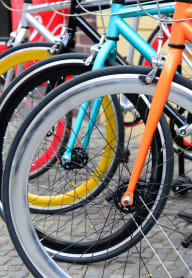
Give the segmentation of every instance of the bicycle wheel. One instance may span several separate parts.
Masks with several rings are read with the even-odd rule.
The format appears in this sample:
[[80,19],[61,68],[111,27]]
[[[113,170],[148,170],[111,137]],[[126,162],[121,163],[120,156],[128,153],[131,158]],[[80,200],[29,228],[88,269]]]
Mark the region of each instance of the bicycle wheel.
[[[86,66],[84,62],[89,55],[83,54],[63,54],[43,61],[31,67],[13,81],[4,93],[0,101],[0,119],[2,116],[2,127],[0,133],[2,153],[1,160],[5,160],[7,152],[16,132],[24,119],[30,111],[41,99],[39,95],[43,96],[52,89],[62,82],[71,77],[90,70],[92,65]],[[61,167],[60,154],[63,149],[63,145],[67,143],[71,129],[71,112],[65,118],[65,116],[53,125],[46,135],[44,148],[38,153],[34,159],[30,172],[30,179],[34,185],[29,195],[29,201],[36,198],[36,203],[31,201],[31,209],[35,210],[39,212],[43,211],[54,212],[61,209],[61,200],[63,196],[61,189],[56,191],[54,201],[51,201],[48,194],[43,195],[44,189],[41,183],[43,178],[47,188],[49,181],[51,195],[53,195],[51,182],[48,170],[56,163],[55,167]],[[106,123],[107,137],[113,138],[115,133],[116,137],[115,145],[123,145],[124,130],[121,124],[121,113],[119,110],[111,120],[105,113]],[[82,200],[76,199],[78,206],[83,200],[84,194],[87,197],[86,185],[77,186],[75,180],[68,185],[69,191],[68,196],[63,199],[62,203],[74,206],[75,203],[73,197],[78,190]],[[101,171],[108,176],[107,172],[113,171],[116,167],[117,163],[115,156],[116,154],[111,153],[111,158],[103,157]],[[106,182],[103,180],[102,182],[91,179],[90,181],[89,191],[90,199],[100,193]],[[67,170],[63,168],[63,178],[72,175],[76,176],[75,171],[75,167]],[[110,106],[112,111],[117,109],[118,102],[114,99],[113,106]],[[43,203],[47,204],[48,201],[50,203],[49,210]],[[27,109],[30,103],[31,109]],[[77,156],[80,155],[77,148]]]
[[[183,126],[179,125],[175,119],[175,118],[170,117],[169,121],[170,130],[175,143],[174,146],[176,152],[180,152],[178,151],[184,152],[184,156],[188,159],[192,160],[192,146],[191,144],[192,140],[191,136],[179,137],[181,136],[176,135],[176,131]],[[181,74],[187,78],[191,79],[191,68],[192,64],[191,62],[192,56],[191,45],[190,43],[186,41],[186,44],[187,48],[184,53],[184,56],[182,60],[181,65],[178,70]],[[184,110],[183,108],[178,105],[179,106],[173,106],[173,109],[177,110],[178,115],[182,118],[183,121],[185,121],[185,125],[191,124],[192,122],[192,116],[189,112]],[[160,28],[161,27],[157,26],[150,36],[147,42],[155,49],[157,50],[158,46],[158,37],[160,29]],[[168,43],[169,39],[165,33],[163,31],[163,46],[162,51],[165,55],[166,54],[168,50]],[[142,56],[141,56],[139,61],[139,65],[151,66],[151,63],[148,61]],[[168,24],[167,27],[168,31],[171,32],[171,24]]]
[[[31,113],[16,136],[7,160],[4,175],[3,196],[6,200],[5,207],[8,225],[12,238],[20,253],[26,263],[30,267],[28,263],[32,258],[33,251],[39,253],[43,252],[39,245],[39,241],[35,234],[34,228],[37,229],[40,241],[52,254],[51,258],[72,262],[93,262],[111,258],[135,245],[151,228],[162,211],[169,193],[169,186],[172,177],[173,161],[172,143],[166,121],[163,116],[158,126],[136,190],[134,206],[130,209],[121,208],[120,199],[127,185],[143,129],[150,103],[143,93],[153,94],[154,85],[141,86],[140,76],[145,74],[149,71],[143,68],[121,67],[108,68],[88,73],[74,79],[59,87],[46,97]],[[84,204],[62,214],[55,214],[40,216],[36,214],[30,214],[30,210],[26,209],[29,205],[27,200],[29,180],[29,174],[33,158],[40,147],[46,133],[64,114],[78,109],[80,105],[86,101],[92,101],[95,95],[111,101],[114,94],[120,93],[125,93],[135,108],[136,112],[140,114],[143,120],[141,126],[132,126],[126,136],[126,142],[129,152],[127,159],[119,158],[118,168],[112,174],[101,194],[93,199],[88,198]],[[22,226],[22,234],[26,229],[25,246],[32,235],[34,244],[34,250],[23,247],[20,228],[21,224],[17,225],[18,220],[17,215],[22,209],[22,219],[27,225]],[[95,169],[98,164],[95,158],[89,166],[85,165],[86,173],[83,177],[83,181],[91,176],[102,179],[102,175],[96,175]],[[89,162],[89,152],[92,144],[99,155],[101,152],[101,144],[104,152],[102,141],[92,135],[90,141],[90,145],[86,151]],[[105,139],[106,137],[101,127],[103,109],[101,109],[97,119],[94,124]],[[49,171],[54,171],[54,176],[61,185],[63,181],[62,176],[64,172],[52,167]],[[77,137],[80,144],[86,129],[82,127]],[[90,115],[87,109],[85,121],[86,125]],[[22,193],[25,197],[20,200]],[[17,208],[17,202],[21,206]],[[41,261],[41,265],[47,262]],[[81,182],[82,177],[78,176]],[[35,250],[38,243],[38,250]],[[28,262],[24,258],[29,258]]]

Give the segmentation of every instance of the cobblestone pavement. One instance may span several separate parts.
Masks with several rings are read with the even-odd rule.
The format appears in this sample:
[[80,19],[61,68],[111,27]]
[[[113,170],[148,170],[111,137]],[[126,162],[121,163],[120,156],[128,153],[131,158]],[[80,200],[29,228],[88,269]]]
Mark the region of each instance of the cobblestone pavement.
[[[144,278],[148,277],[163,278],[171,277],[174,278],[192,278],[192,244],[189,248],[185,249],[181,246],[181,242],[185,236],[192,232],[192,223],[188,223],[184,220],[179,218],[176,214],[180,211],[188,211],[192,213],[192,192],[188,192],[185,196],[175,196],[172,192],[159,221],[160,225],[155,225],[147,235],[147,239],[144,239],[130,250],[110,260],[93,264],[85,265],[73,265],[60,263],[69,273],[74,278]],[[0,277],[7,278],[15,277],[16,278],[22,277],[27,278],[33,277],[32,275],[24,265],[16,252],[8,234],[6,226],[2,219],[0,221]]]
[[[184,220],[179,218],[176,214],[180,211],[187,211],[192,213],[192,191],[182,196],[174,195],[172,191],[165,208],[159,220],[160,225],[155,225],[147,235],[147,239],[144,239],[130,250],[110,260],[93,264],[85,265],[74,265],[59,263],[63,267],[64,267],[73,278],[144,278],[148,277],[163,278],[171,277],[174,278],[192,278],[192,245],[186,249],[181,246],[181,242],[185,236],[192,232],[192,223],[188,223]],[[33,277],[24,265],[16,252],[8,234],[6,226],[2,219],[0,221],[0,277],[7,278],[15,277],[16,278],[23,277],[28,278]]]
[[[169,236],[167,240],[157,225],[155,226],[147,236],[147,240],[148,240],[159,257],[159,260],[150,247],[148,243],[144,240],[130,251],[108,261],[89,265],[67,265],[65,266],[69,271],[73,278],[80,278],[84,277],[95,278],[103,277],[108,278],[124,278],[151,277],[162,278],[166,277],[181,278],[181,277],[188,278],[192,277],[192,246],[186,249],[181,247],[180,243],[183,238],[181,233],[188,234],[192,231],[192,223],[188,223],[177,217],[177,213],[181,210],[188,211],[186,210],[192,211],[192,204],[191,202],[192,194],[188,192],[185,196],[179,197],[172,194],[167,204],[163,214],[160,220],[161,226],[165,228],[165,232]],[[9,237],[6,226],[2,219],[0,221],[0,277],[8,278],[9,277],[27,277],[25,278],[33,277],[24,265],[17,254]],[[188,270],[177,253],[173,248],[168,239],[172,241],[177,248],[178,251],[190,269]],[[168,275],[159,261],[160,258],[170,275]],[[166,230],[166,225],[168,226],[173,228],[173,230]],[[142,253],[137,252],[142,245]],[[173,227],[179,227],[179,233]],[[125,269],[125,275],[123,275],[124,267]],[[173,223],[171,227],[169,222]],[[129,255],[128,262],[127,260],[128,254]]]

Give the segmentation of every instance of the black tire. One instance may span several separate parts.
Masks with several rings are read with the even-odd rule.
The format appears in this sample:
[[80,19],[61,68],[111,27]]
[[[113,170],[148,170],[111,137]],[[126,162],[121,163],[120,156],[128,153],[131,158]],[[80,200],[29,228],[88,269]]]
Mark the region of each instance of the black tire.
[[[42,96],[47,94],[52,88],[52,84],[54,87],[64,81],[70,75],[76,75],[91,70],[91,65],[87,67],[84,63],[88,56],[85,54],[64,54],[62,55],[56,56],[41,62],[31,67],[14,80],[5,91],[0,100],[0,108],[1,106],[0,119],[2,116],[2,127],[0,132],[1,144],[0,144],[3,155],[1,155],[1,161],[5,161],[8,150],[13,138],[21,123],[20,118],[25,119],[30,110],[26,109],[27,105],[25,104],[26,100],[34,107],[40,100],[37,94],[41,90],[45,91]],[[47,134],[46,138],[48,137],[47,141],[51,141],[49,145],[47,142],[47,148],[44,152],[40,153],[34,161],[30,175],[31,182],[35,183],[38,187],[40,180],[39,176],[42,175],[52,167],[54,163],[58,161],[63,148],[69,137],[69,133],[71,128],[71,114],[68,114],[63,120],[64,125],[62,134],[58,135],[57,130],[60,132],[59,128],[52,127]],[[117,126],[118,142],[116,143],[123,146],[123,141],[124,131],[121,118],[121,113],[119,110],[116,121],[120,123]],[[94,197],[101,192],[106,182],[104,181],[93,190],[93,195],[90,191],[90,198]],[[57,146],[55,155],[53,155],[48,159],[40,163],[39,157],[45,158],[43,157],[50,155],[50,151],[59,140],[59,145]],[[31,210],[45,213],[46,211],[43,205],[41,206],[31,207]],[[48,213],[60,211],[60,206],[50,207],[47,212]],[[117,166],[117,162],[114,158],[112,170],[114,170]],[[114,106],[116,110],[118,103],[114,98]],[[77,201],[78,205],[80,205],[81,201]],[[41,194],[39,190],[39,194],[42,196],[43,188]],[[32,171],[35,167],[35,173]],[[58,191],[56,195],[60,195]],[[108,64],[113,63],[114,62],[109,62]],[[72,205],[74,208],[74,201]]]

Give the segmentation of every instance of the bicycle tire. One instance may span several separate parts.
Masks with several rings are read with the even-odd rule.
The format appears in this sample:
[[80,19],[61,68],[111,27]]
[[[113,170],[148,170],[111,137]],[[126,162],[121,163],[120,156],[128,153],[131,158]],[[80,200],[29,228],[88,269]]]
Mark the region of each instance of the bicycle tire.
[[[3,146],[3,138],[9,138],[11,142],[14,136],[12,124],[18,129],[21,121],[11,123],[11,118],[17,109],[17,114],[23,113],[23,103],[28,95],[33,96],[33,91],[36,91],[38,87],[48,81],[50,86],[51,80],[60,79],[69,75],[76,75],[91,70],[91,65],[86,67],[85,62],[88,56],[87,54],[63,54],[43,61],[31,67],[13,81],[5,91],[0,101],[1,112],[0,113],[0,118],[3,117],[3,122],[1,132],[1,146]],[[62,145],[68,140],[64,138],[61,142],[56,133],[50,130],[52,134],[52,136],[57,139],[52,143],[47,143],[47,148],[43,151],[43,155],[39,154],[38,159],[34,160],[32,167],[36,167],[38,172],[38,166],[40,163],[40,172],[35,175],[30,174],[32,182],[39,185],[40,181],[39,174],[42,175],[56,162],[62,149]],[[29,198],[36,199],[36,207],[35,203],[31,206],[31,210],[45,213],[46,210],[48,213],[60,211],[62,206],[58,200],[56,203],[56,196],[60,196],[59,201],[63,198],[62,194],[56,193],[53,206],[51,206],[51,199],[49,200],[50,206],[48,210],[44,208],[43,203],[47,204],[49,196],[42,196],[42,191],[39,198],[30,191]],[[117,115],[116,126],[113,131],[117,136],[117,145],[123,145],[124,128],[119,124],[122,123],[120,110]],[[106,183],[107,177],[101,182],[97,183],[90,180],[90,198],[94,197],[101,192]],[[107,172],[109,168],[109,172],[114,171],[117,166],[117,163],[112,153],[112,158],[104,158],[102,163],[108,165],[108,168],[103,166],[101,167],[100,171],[105,168],[104,172]],[[43,164],[42,159],[47,155],[53,154],[54,162]],[[70,203],[71,201],[74,208],[75,204],[73,198],[73,191],[69,191],[71,192],[63,202],[67,201],[70,207]],[[77,187],[74,191],[74,195],[78,188],[78,191],[82,198],[83,196],[83,190],[85,186]],[[110,132],[111,119],[106,127],[108,131],[108,136],[112,137],[112,128]],[[114,100],[114,109],[117,109],[117,101]],[[66,125],[68,131],[71,124],[67,122]],[[77,200],[75,205],[80,205],[83,197],[81,201]],[[53,152],[53,147],[56,147],[56,156]],[[60,148],[56,145],[58,140],[60,143]],[[59,134],[62,131],[58,128]],[[5,153],[4,146],[2,153]],[[9,126],[11,131],[9,136]],[[35,106],[37,101],[34,101]],[[45,161],[48,161],[47,156]],[[63,207],[62,211],[66,210]],[[1,161],[3,158],[1,154]],[[22,116],[25,117],[26,113]]]
[[[33,157],[28,161],[28,165],[22,163],[33,151],[33,156],[46,132],[53,123],[58,120],[63,113],[63,111],[67,112],[83,102],[90,100],[96,93],[98,97],[105,95],[109,93],[116,94],[123,91],[135,106],[145,120],[149,103],[147,98],[137,95],[144,92],[153,93],[154,85],[150,84],[145,91],[145,86],[141,86],[140,76],[144,76],[149,72],[148,69],[142,68],[125,67],[121,66],[108,68],[81,75],[81,76],[74,79],[59,87],[50,94],[35,108],[22,126],[15,139],[8,157],[4,174],[3,196],[7,201],[5,205],[5,213],[8,220],[8,227],[11,233],[11,236],[20,253],[24,252],[27,258],[32,259],[31,247],[29,251],[26,245],[25,251],[21,246],[23,241],[19,234],[20,227],[16,225],[17,219],[16,215],[20,209],[16,207],[15,196],[14,187],[19,186],[17,194],[19,199],[21,194],[27,194],[28,174]],[[44,234],[40,241],[47,247],[49,251],[53,251],[52,258],[69,262],[88,263],[107,259],[119,254],[130,248],[138,242],[151,228],[154,224],[154,219],[144,207],[135,203],[132,211],[123,210],[120,206],[118,197],[121,192],[122,187],[118,188],[118,184],[127,184],[129,178],[125,176],[131,171],[131,167],[124,175],[127,179],[123,181],[121,176],[115,176],[122,173],[121,163],[118,164],[119,168],[113,175],[106,188],[107,191],[102,190],[102,195],[85,203],[83,207],[61,215],[52,215],[55,222],[53,231],[50,227],[44,230]],[[172,177],[173,163],[172,143],[167,123],[164,117],[162,116],[152,143],[152,156],[150,172],[146,182],[149,186],[144,190],[147,190],[147,196],[143,197],[154,217],[158,218],[166,202],[169,192]],[[31,215],[32,219],[27,220],[27,227],[22,227],[22,234],[26,228],[31,234],[35,233],[32,226],[39,228],[39,233],[43,229],[42,226],[37,227],[33,221],[37,220],[35,215]],[[146,170],[150,167],[147,163],[140,181],[141,191],[137,191],[138,196],[142,196],[143,179],[147,176]],[[70,232],[72,228],[73,234],[69,234],[60,229],[65,227],[65,220],[69,226],[70,216],[73,227],[66,227]],[[22,214],[22,219],[29,219],[28,210],[23,209]],[[133,220],[129,219],[133,213],[137,224],[141,227],[142,233]],[[81,217],[84,210],[88,215],[83,221]],[[125,161],[124,170],[131,164],[129,157],[129,162]],[[115,210],[108,223],[106,217]],[[80,239],[82,226],[86,231]],[[56,222],[59,223],[59,218],[62,223],[60,227],[56,227]],[[92,233],[96,230],[98,238],[94,238]],[[26,196],[23,205],[28,206]],[[44,217],[42,225],[46,225],[46,220]],[[93,217],[89,222],[92,208]],[[119,217],[114,224],[113,218]],[[58,236],[67,238],[59,240]],[[54,230],[58,232],[54,238]],[[133,139],[137,137],[133,132]],[[43,128],[42,127],[42,119],[44,119]],[[14,178],[14,186],[11,185]],[[29,241],[25,237],[25,243]],[[158,154],[161,149],[162,155]],[[38,253],[40,249],[38,242]],[[17,169],[17,174],[15,171],[15,166]],[[133,91],[136,95],[136,99],[133,93]],[[141,105],[138,104],[141,99]],[[130,147],[133,155],[133,149]],[[103,227],[100,225],[103,221]],[[54,245],[54,251],[51,249]],[[76,240],[73,236],[77,236]],[[103,217],[98,218],[99,215]]]

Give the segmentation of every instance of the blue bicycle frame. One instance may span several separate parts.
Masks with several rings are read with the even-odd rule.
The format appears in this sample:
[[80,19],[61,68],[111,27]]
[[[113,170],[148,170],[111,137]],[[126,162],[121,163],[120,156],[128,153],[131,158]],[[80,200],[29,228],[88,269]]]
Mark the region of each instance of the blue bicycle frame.
[[[124,4],[113,3],[112,5],[108,28],[107,37],[106,41],[104,42],[99,50],[94,62],[92,70],[103,68],[107,58],[112,57],[114,60],[116,55],[117,42],[120,34],[136,49],[148,60],[151,61],[156,52],[124,19],[127,18],[131,18],[135,17],[146,16],[146,13],[137,6],[125,7]],[[90,103],[91,102],[86,102],[80,107],[73,131],[71,135],[65,152],[62,157],[62,163],[71,163],[71,150],[72,152],[79,131],[83,120]],[[87,148],[90,138],[94,124],[99,112],[103,99],[99,98],[94,101],[89,121],[82,146],[84,150]],[[175,6],[175,3],[165,3],[160,5],[161,14],[173,14]],[[158,12],[156,4],[152,4],[150,5],[143,5],[143,7],[149,14],[157,16]]]

